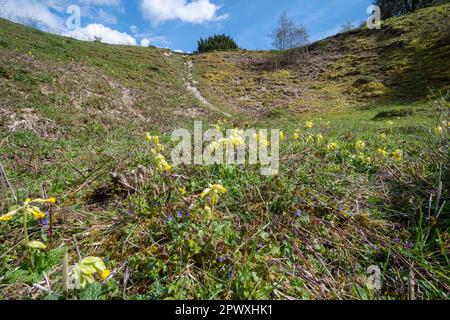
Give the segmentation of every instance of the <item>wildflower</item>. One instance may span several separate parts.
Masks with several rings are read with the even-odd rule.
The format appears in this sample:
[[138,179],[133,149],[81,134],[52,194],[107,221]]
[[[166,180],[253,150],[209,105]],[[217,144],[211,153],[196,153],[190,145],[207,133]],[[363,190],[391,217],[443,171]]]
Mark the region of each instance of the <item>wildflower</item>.
[[181,187],[178,189],[181,195],[185,195],[186,193],[186,187]]
[[359,152],[357,155],[357,159],[362,162],[365,162],[366,161],[366,157],[365,157],[364,153]]
[[365,148],[365,142],[361,140],[360,140],[356,142],[355,146],[357,150],[361,150]]
[[44,250],[48,247],[46,245],[41,242],[37,241],[31,241],[27,243],[28,247],[30,247],[32,249],[40,250]]
[[394,126],[394,122],[390,120],[391,121],[387,121],[387,126],[388,128],[392,128]]
[[219,256],[218,258],[218,262],[221,263],[223,263],[224,260],[223,257]]
[[183,216],[183,213],[180,211],[177,212],[177,217],[180,218],[184,217]]
[[434,127],[434,131],[436,135],[442,135],[444,132],[444,130],[442,126],[439,126],[435,128]]
[[305,128],[309,129],[313,128],[314,124],[312,121],[307,121],[305,124]]
[[283,131],[280,131],[280,139],[283,140],[285,139],[285,135]]
[[260,145],[269,146],[270,144],[270,143],[264,133],[260,131],[258,134],[255,134],[255,138],[256,138]]
[[328,149],[326,150],[330,152],[336,150],[338,145],[336,144],[338,143],[332,142],[334,143],[329,143],[326,148]]
[[10,221],[13,217],[15,213],[14,212],[10,212],[10,213],[0,216],[0,222],[5,221]]
[[160,143],[160,139],[159,136],[153,136],[148,133],[146,133],[145,138],[146,141],[154,144],[154,148],[151,149],[152,153],[155,155],[160,152],[164,149],[164,146]]
[[216,184],[212,185],[210,184],[208,188],[203,191],[201,195],[201,198],[205,198],[208,194],[210,196],[211,202],[214,206],[218,201],[219,195],[220,193],[223,194],[227,192],[227,189],[221,185],[220,184]]
[[157,154],[155,157],[156,166],[157,168],[160,172],[164,172],[164,171],[168,172],[171,170],[171,166],[166,161],[164,156],[160,154]]
[[388,152],[381,148],[378,148],[377,153],[378,151],[378,155],[379,153],[383,158],[387,158],[388,156]]
[[392,157],[397,161],[401,161],[403,158],[403,151],[399,149],[395,150],[392,154]]
[[324,139],[322,134],[317,134],[316,136],[316,140],[318,144],[321,144],[323,142],[323,138]]
[[308,143],[312,143],[314,140],[314,136],[310,135],[309,135],[306,140]]
[[296,210],[295,214],[294,212],[295,217],[300,217],[302,214],[301,210]]
[[100,275],[103,281],[106,281],[109,276],[111,273],[111,271],[107,269],[106,269],[100,273]]
[[173,216],[170,212],[167,216],[166,220],[168,221],[166,222],[171,222],[172,218],[173,220]]
[[39,209],[35,207],[35,208],[32,209],[32,212],[35,219],[37,220],[45,218],[45,214],[39,210]]
[[299,140],[300,138],[300,134],[297,132],[295,132],[293,138],[295,140]]
[[385,140],[387,137],[388,136],[384,133],[382,133],[379,135],[382,140]]

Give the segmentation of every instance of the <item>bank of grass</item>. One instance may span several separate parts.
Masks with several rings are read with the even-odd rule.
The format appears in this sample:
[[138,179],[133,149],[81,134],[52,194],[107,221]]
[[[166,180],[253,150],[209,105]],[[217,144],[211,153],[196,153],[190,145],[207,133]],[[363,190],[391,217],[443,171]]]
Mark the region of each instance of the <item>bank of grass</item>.
[[[72,264],[78,260],[76,246],[82,256],[100,256],[115,273],[107,283],[97,282],[78,293],[79,298],[100,299],[125,298],[134,299],[448,299],[448,188],[448,172],[436,180],[437,164],[444,170],[448,170],[448,126],[438,135],[434,129],[449,120],[432,118],[435,114],[432,107],[423,104],[418,109],[425,110],[404,118],[374,121],[373,114],[399,106],[382,106],[366,111],[310,117],[292,122],[281,118],[272,122],[283,128],[286,138],[282,143],[280,175],[270,177],[261,176],[258,167],[246,166],[174,167],[170,173],[157,173],[149,147],[141,136],[132,137],[123,132],[92,131],[66,143],[68,163],[46,163],[44,171],[31,175],[14,171],[9,160],[7,167],[13,186],[20,180],[26,187],[17,192],[21,202],[27,197],[38,197],[40,182],[49,186],[49,192],[59,199],[54,215],[55,248],[42,253],[45,262],[37,269],[31,268],[26,256],[22,257],[20,223],[14,221],[1,224],[2,248],[2,298],[55,298],[61,295],[60,256],[67,249]],[[209,200],[199,197],[203,190],[213,183],[221,183],[227,190],[212,211],[206,208]],[[374,265],[382,270],[382,289],[378,292],[367,287],[367,268]],[[14,136],[14,145],[29,145],[34,152],[45,153],[45,148],[31,146],[39,140],[25,134]],[[48,242],[48,227],[36,222],[30,229],[33,239]],[[418,123],[426,129],[426,134],[443,153],[430,153],[418,131]],[[145,180],[137,182],[129,173],[139,165],[147,168]],[[30,286],[35,283],[46,286],[43,271],[48,276],[53,295]],[[114,170],[126,177],[128,185],[114,183],[110,175]],[[11,197],[3,197],[2,209],[6,212],[11,202]],[[222,128],[240,124],[237,119]],[[127,288],[123,287],[123,277],[129,278]],[[355,146],[360,139],[365,145],[359,149]],[[313,128],[305,127],[308,120],[313,122]],[[448,103],[444,102],[444,116],[448,110]],[[57,150],[54,144],[47,152]],[[163,141],[168,144],[168,137],[162,136]],[[400,158],[393,154],[400,150]]]

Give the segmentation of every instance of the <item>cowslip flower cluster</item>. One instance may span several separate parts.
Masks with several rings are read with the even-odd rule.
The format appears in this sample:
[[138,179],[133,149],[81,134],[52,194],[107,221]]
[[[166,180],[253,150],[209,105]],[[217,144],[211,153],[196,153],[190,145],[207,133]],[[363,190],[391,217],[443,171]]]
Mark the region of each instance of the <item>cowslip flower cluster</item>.
[[392,152],[392,157],[397,161],[401,161],[403,158],[403,151],[399,149],[396,149],[396,150]]
[[327,151],[330,152],[331,152],[337,149],[338,148],[338,144],[335,142],[331,142],[333,143],[329,143],[326,147]]
[[208,196],[213,206],[217,204],[219,198],[219,194],[224,194],[228,191],[225,187],[220,184],[210,184],[208,188],[207,188],[202,192],[201,196],[202,200]]
[[171,167],[164,156],[160,153],[164,150],[164,145],[160,143],[160,138],[157,136],[152,136],[151,134],[147,133],[145,137],[146,141],[152,144],[151,153],[153,154],[155,162],[155,166],[159,172],[169,172],[171,169]]
[[36,220],[45,218],[45,215],[36,204],[45,204],[43,203],[56,204],[56,198],[51,198],[49,199],[26,199],[22,206],[17,207],[8,213],[0,216],[0,221],[8,221],[13,219],[13,217],[19,214],[25,214],[30,217],[34,217]]
[[105,264],[101,258],[95,257],[86,257],[81,262],[74,266],[70,275],[73,283],[79,284],[80,288],[83,289],[85,288],[87,284],[91,284],[95,282],[94,274],[99,274],[100,278],[105,282],[112,272],[106,268]]
[[364,149],[366,145],[364,141],[360,140],[356,142],[355,147],[358,150],[362,150]]

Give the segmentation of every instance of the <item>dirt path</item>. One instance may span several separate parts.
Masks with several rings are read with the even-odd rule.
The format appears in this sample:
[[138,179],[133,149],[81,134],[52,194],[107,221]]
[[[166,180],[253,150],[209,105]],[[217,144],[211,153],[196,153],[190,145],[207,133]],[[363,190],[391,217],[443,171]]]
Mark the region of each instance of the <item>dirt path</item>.
[[197,83],[193,78],[193,72],[192,74],[193,66],[193,62],[194,61],[190,60],[187,62],[188,68],[188,78],[189,79],[185,80],[185,85],[188,90],[193,93],[196,98],[203,104],[208,107],[208,108],[220,113],[227,117],[232,117],[232,115],[219,109],[209,102],[200,92],[197,87]]

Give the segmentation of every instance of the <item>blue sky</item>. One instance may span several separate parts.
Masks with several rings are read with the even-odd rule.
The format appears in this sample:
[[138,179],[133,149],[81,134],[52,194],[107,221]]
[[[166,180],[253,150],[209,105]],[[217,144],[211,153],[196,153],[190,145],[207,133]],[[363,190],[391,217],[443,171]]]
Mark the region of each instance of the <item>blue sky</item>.
[[[198,38],[218,33],[230,34],[238,43],[240,47],[247,49],[271,49],[271,40],[268,35],[276,25],[279,16],[285,11],[295,21],[306,26],[312,41],[318,40],[338,32],[342,24],[349,22],[358,24],[368,18],[366,10],[373,0],[168,0],[0,0],[0,16],[23,23],[31,17],[38,22],[41,29],[85,40],[92,40],[96,37],[102,38],[103,42],[136,45],[152,45],[190,52],[195,51]],[[72,5],[80,7],[81,23],[78,27],[67,25],[67,19],[77,12],[66,10]]]

